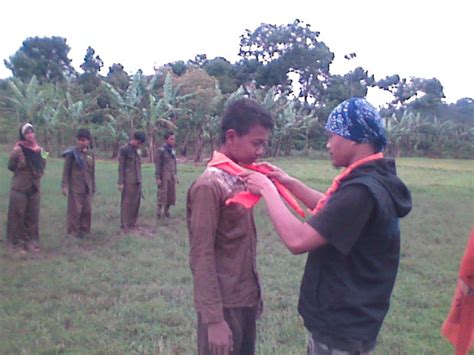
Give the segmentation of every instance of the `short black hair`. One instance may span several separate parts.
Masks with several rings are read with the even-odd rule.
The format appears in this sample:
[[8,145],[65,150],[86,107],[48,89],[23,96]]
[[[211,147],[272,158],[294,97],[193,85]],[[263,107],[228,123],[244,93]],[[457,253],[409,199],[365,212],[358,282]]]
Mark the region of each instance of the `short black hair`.
[[172,136],[176,134],[172,131],[166,131],[163,136],[166,141],[170,136]]
[[86,139],[90,141],[91,139],[91,135],[89,130],[85,128],[80,128],[82,129],[79,129],[76,135],[76,138],[79,139]]
[[252,127],[256,125],[260,125],[266,129],[272,130],[274,125],[271,113],[254,100],[246,98],[237,100],[227,106],[224,112],[221,124],[220,138],[221,144],[225,143],[227,130],[234,129],[240,137],[241,136],[249,132]]
[[145,132],[141,131],[138,131],[133,134],[133,139],[140,141],[142,144],[144,143],[146,139],[146,135]]

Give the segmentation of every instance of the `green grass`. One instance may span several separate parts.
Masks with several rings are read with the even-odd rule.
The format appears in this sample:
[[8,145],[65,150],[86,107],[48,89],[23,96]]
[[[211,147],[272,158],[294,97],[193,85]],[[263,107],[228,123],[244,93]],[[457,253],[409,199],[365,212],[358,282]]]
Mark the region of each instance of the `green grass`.
[[[141,234],[122,235],[119,228],[119,194],[116,189],[117,163],[110,161],[99,161],[97,165],[97,193],[93,202],[93,234],[86,240],[70,240],[65,238],[65,215],[66,199],[60,194],[61,160],[49,159],[43,183],[40,235],[42,250],[38,255],[11,256],[2,248],[0,258],[0,353],[83,354],[193,354],[195,347],[195,314],[192,301],[192,279],[188,264],[188,247],[185,217],[185,194],[191,182],[203,169],[203,165],[179,164],[180,181],[177,206],[172,211],[172,219],[154,222],[155,192],[152,165],[145,164],[143,168],[145,198],[142,202],[139,223],[145,227]],[[439,335],[439,329],[448,311],[455,285],[458,266],[474,219],[473,187],[474,161],[412,159],[399,159],[399,174],[413,191],[414,210],[402,223],[402,259],[389,313],[380,334],[375,354],[447,354],[452,352],[450,345]],[[264,313],[258,324],[257,353],[262,354],[305,354],[306,333],[296,309],[300,281],[306,256],[293,256],[284,248],[268,222],[263,205],[255,210],[259,236],[258,261],[263,287],[265,306]],[[291,159],[280,159],[274,161],[315,188],[325,190],[337,173],[327,160],[313,160],[299,157]],[[0,203],[2,234],[4,240],[10,173],[3,169],[0,173]],[[6,168],[7,154],[1,153],[0,166]]]

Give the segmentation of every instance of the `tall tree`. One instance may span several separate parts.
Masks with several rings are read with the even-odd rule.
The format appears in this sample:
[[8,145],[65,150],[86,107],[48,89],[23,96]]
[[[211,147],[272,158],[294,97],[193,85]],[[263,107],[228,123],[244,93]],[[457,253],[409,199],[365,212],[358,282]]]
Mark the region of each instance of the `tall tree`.
[[335,56],[324,43],[318,40],[320,33],[312,30],[310,25],[296,19],[293,23],[278,26],[267,24],[262,24],[254,31],[247,30],[241,35],[239,56],[245,59],[253,59],[262,65],[255,71],[255,77],[258,86],[276,86],[280,92],[287,91],[291,92],[294,84],[287,74],[292,73],[296,75],[299,85],[299,96],[306,102],[319,100],[329,75],[329,67]]
[[99,72],[103,66],[103,62],[99,55],[93,56],[95,55],[95,51],[90,45],[87,49],[86,54],[84,58],[84,62],[79,66],[84,72],[78,76],[78,82],[82,87],[85,94],[90,93],[94,91],[99,87],[101,83],[101,79],[99,76]]
[[4,61],[6,67],[12,71],[13,76],[24,82],[28,82],[35,75],[40,83],[47,82],[52,82],[52,83],[64,81],[67,77],[71,77],[77,75],[68,56],[70,49],[66,42],[65,38],[54,36],[52,37],[35,37],[26,39],[14,55],[10,56],[9,61]]

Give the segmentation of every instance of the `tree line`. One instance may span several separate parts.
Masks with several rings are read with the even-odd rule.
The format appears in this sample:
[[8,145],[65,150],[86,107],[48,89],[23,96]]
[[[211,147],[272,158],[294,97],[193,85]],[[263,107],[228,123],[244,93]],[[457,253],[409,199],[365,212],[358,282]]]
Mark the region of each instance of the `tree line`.
[[[289,155],[296,151],[307,154],[311,150],[324,149],[325,140],[324,123],[330,111],[340,102],[353,96],[365,97],[370,87],[388,91],[394,99],[381,108],[389,139],[388,152],[395,155],[472,158],[474,151],[474,99],[462,98],[453,104],[445,103],[442,83],[436,78],[402,78],[397,73],[378,79],[362,67],[357,67],[342,75],[330,73],[330,68],[335,55],[325,43],[319,40],[320,33],[312,29],[310,25],[296,19],[293,23],[282,25],[262,24],[253,31],[245,30],[240,38],[239,59],[232,63],[222,56],[210,59],[204,54],[198,54],[192,59],[178,61],[154,68],[155,75],[144,75],[141,69],[130,75],[118,61],[109,67],[107,75],[100,75],[104,62],[92,47],[87,48],[79,73],[75,70],[68,55],[70,50],[65,37],[37,37],[24,39],[21,47],[4,62],[13,76],[0,81],[0,142],[10,143],[19,124],[26,121],[32,122],[37,128],[39,137],[50,151],[57,154],[72,141],[77,127],[88,127],[94,134],[94,147],[115,159],[119,147],[134,130],[145,130],[148,138],[146,154],[151,161],[162,132],[171,129],[177,132],[179,154],[197,161],[218,145],[219,121],[225,105],[229,102],[243,96],[252,98],[263,104],[275,117],[275,126],[267,152],[271,156]],[[356,57],[355,52],[343,56],[349,61]]]

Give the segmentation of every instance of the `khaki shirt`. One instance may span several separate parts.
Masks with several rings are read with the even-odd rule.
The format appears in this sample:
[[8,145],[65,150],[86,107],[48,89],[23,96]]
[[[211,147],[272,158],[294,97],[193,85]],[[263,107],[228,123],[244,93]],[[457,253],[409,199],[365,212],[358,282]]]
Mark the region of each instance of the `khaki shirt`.
[[194,281],[194,297],[196,310],[201,316],[204,324],[224,320],[223,308],[261,306],[261,295],[256,264],[256,248],[257,238],[252,209],[247,209],[237,204],[224,205],[226,200],[241,191],[245,190],[243,183],[235,177],[219,169],[211,167],[206,169],[204,173],[193,183],[188,191],[187,200],[187,220],[190,248],[189,258]]
[[167,180],[175,180],[177,173],[177,168],[176,159],[175,155],[171,154],[168,149],[164,145],[157,150],[155,157],[155,175],[156,179],[161,179],[163,182]]
[[89,149],[88,151],[77,153],[82,155],[85,166],[82,169],[71,152],[65,156],[62,181],[62,188],[66,188],[70,191],[76,193],[95,193],[96,186],[95,185],[95,158],[93,154]]
[[141,159],[137,151],[137,149],[130,144],[127,144],[120,149],[118,159],[119,163],[118,174],[118,185],[129,184],[137,184],[141,183],[142,179],[141,174]]
[[[40,191],[40,181],[43,173],[39,174],[34,172],[32,168],[27,163],[21,147],[17,146],[12,150],[10,155],[8,165],[8,169],[14,173],[11,183],[11,189],[18,191],[25,192],[29,192],[33,190]],[[46,161],[44,158],[43,161],[44,166],[46,165]]]

